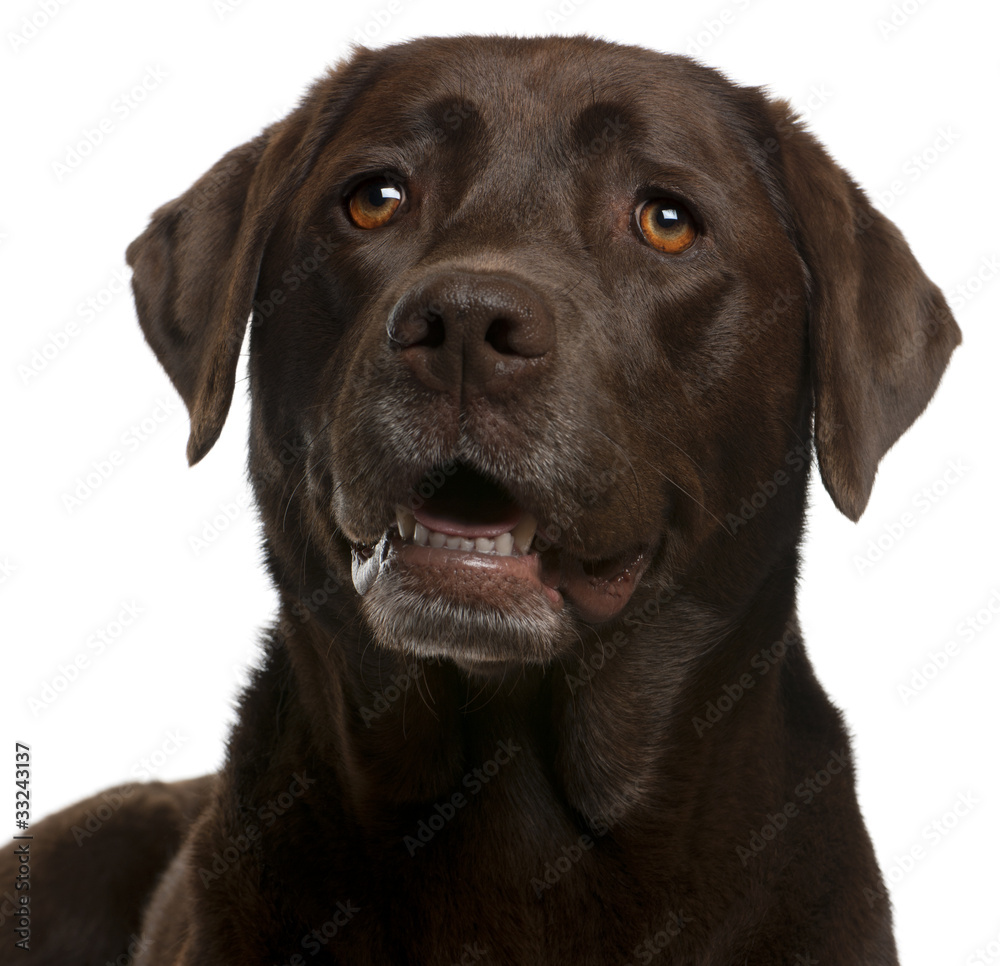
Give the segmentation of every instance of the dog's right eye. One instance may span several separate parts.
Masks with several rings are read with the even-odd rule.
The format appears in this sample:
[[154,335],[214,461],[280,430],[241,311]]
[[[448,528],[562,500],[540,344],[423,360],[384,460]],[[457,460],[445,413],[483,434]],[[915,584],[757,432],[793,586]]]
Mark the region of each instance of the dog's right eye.
[[347,197],[347,208],[348,216],[355,226],[364,229],[374,229],[387,224],[401,205],[404,198],[403,189],[397,184],[384,177],[366,180],[355,187]]

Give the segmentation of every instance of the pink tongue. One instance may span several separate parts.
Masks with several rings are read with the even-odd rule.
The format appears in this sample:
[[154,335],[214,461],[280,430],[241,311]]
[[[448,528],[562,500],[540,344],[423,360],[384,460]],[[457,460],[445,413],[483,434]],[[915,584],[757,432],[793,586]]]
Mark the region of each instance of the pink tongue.
[[473,539],[477,537],[492,538],[512,530],[524,514],[515,504],[505,501],[478,502],[474,507],[465,505],[460,501],[437,501],[433,499],[413,511],[416,520],[428,529],[449,535]]

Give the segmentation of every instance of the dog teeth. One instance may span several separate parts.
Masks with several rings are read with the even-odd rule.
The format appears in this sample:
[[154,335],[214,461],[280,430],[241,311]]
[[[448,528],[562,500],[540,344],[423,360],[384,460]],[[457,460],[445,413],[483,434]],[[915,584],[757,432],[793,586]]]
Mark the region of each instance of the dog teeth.
[[445,534],[430,530],[416,520],[414,514],[402,506],[396,506],[397,525],[400,535],[404,541],[412,541],[415,545],[436,548],[458,549],[468,552],[473,551],[507,556],[528,553],[537,528],[537,521],[530,514],[525,514],[513,530],[493,538],[479,537],[472,539]]
[[397,525],[401,536],[404,540],[413,538],[416,521],[413,514],[404,507],[397,505],[396,509]]
[[514,546],[519,553],[526,553],[530,547],[535,535],[537,527],[537,521],[531,514],[524,514],[522,518],[511,532]]

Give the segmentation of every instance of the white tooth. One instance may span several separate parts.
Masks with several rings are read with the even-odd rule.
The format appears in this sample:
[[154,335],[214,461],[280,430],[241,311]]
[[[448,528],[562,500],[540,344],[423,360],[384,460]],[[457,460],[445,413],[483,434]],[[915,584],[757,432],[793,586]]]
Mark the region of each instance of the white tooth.
[[448,536],[445,542],[445,546],[449,549],[459,549],[462,542],[462,538],[458,536]]
[[414,539],[414,543],[419,546],[428,546],[429,530],[420,523],[415,521]]
[[475,550],[481,552],[491,552],[494,548],[494,539],[481,537],[475,539]]
[[429,535],[429,543],[432,548],[440,548],[445,546],[446,539],[446,535],[442,533],[434,531],[431,531]]
[[397,525],[401,536],[405,541],[413,537],[415,524],[415,518],[413,514],[404,507],[397,505],[396,510]]
[[502,555],[512,555],[514,541],[512,534],[508,532],[500,535],[495,538],[495,548],[497,552]]
[[516,549],[521,553],[526,553],[529,549],[535,534],[537,527],[537,520],[531,515],[526,513],[511,532]]
[[460,548],[465,551],[471,551],[475,550],[475,541],[463,538],[461,540]]

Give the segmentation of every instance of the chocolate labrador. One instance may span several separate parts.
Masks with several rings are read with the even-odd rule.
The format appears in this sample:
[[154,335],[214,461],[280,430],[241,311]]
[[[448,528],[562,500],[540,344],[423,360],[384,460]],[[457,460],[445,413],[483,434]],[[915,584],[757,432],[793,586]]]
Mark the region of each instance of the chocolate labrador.
[[783,104],[684,58],[583,38],[449,37],[356,52],[313,86],[295,111],[222,159],[186,192],[161,208],[127,251],[141,328],[190,412],[189,462],[203,459],[223,429],[249,321],[250,469],[263,524],[267,565],[282,601],[217,777],[114,789],[38,824],[31,854],[35,962],[298,966],[314,964],[896,964],[888,899],[857,804],[849,737],[804,653],[794,601],[812,453],[831,498],[852,521],[863,513],[881,457],[928,404],[960,335],[941,293],[924,275],[903,239]]

